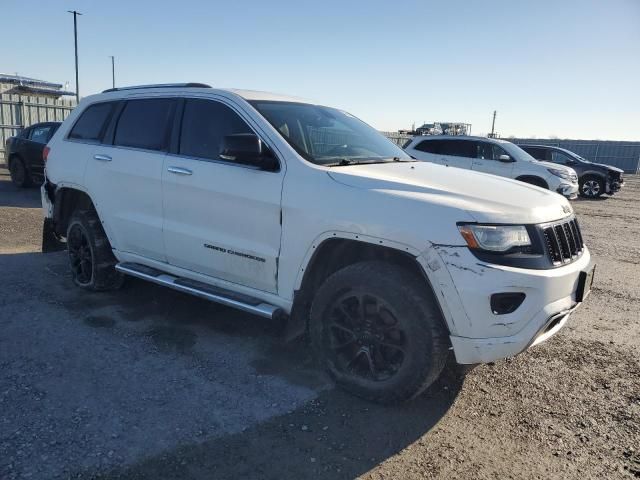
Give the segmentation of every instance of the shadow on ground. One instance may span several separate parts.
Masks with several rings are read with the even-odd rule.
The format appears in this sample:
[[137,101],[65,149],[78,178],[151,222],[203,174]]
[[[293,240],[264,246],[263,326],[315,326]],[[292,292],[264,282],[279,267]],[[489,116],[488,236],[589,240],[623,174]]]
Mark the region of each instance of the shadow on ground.
[[[284,379],[286,385],[297,385],[317,392],[312,400],[290,406],[271,404],[272,410],[281,411],[234,433],[225,433],[223,428],[201,423],[202,433],[174,442],[173,446],[145,455],[136,454],[121,467],[108,466],[83,468],[72,457],[65,461],[69,478],[131,479],[332,478],[353,478],[368,471],[418,440],[436,425],[452,405],[462,386],[462,376],[450,367],[442,379],[417,400],[401,406],[385,407],[363,401],[332,387],[331,383],[315,364],[305,342],[285,343],[279,338],[279,328],[262,319],[136,279],[129,279],[122,291],[95,293],[81,291],[72,285],[64,252],[52,254],[0,255],[0,263],[17,282],[13,287],[16,295],[37,296],[45,309],[54,305],[64,308],[72,320],[69,332],[95,332],[94,341],[104,344],[115,338],[125,339],[129,348],[135,348],[139,342],[151,342],[160,354],[167,351],[166,362],[179,362],[181,358],[225,356],[225,350],[236,351],[245,348],[252,350],[249,371],[239,372],[233,381],[239,390],[238,395],[199,401],[192,417],[199,418],[197,409],[218,409],[235,415],[246,400],[246,385],[256,381],[256,377]],[[165,409],[157,409],[164,414],[149,419],[147,433],[138,430],[138,437],[122,431],[121,447],[144,451],[139,442],[153,443],[153,430],[164,423],[181,426],[190,424],[190,419],[167,418]],[[110,370],[127,369],[110,358],[93,355],[98,371],[102,360]],[[141,385],[117,385],[119,391],[135,395]],[[136,376],[129,378],[123,370],[122,378],[145,383],[145,379]],[[185,416],[184,408],[175,404],[175,411]],[[167,391],[167,402],[180,400],[172,395]],[[130,398],[131,405],[139,405],[141,400]],[[206,381],[194,375],[193,382]],[[68,440],[75,443],[81,441],[75,437]]]
[[274,418],[241,433],[184,446],[144,460],[135,465],[90,477],[104,480],[127,479],[232,479],[239,478],[282,479],[286,478],[349,479],[362,475],[418,440],[436,425],[452,405],[462,386],[462,376],[452,368],[448,368],[444,376],[420,398],[408,404],[394,407],[379,406],[360,400],[338,390],[325,391],[316,399],[289,414]]
[[8,170],[2,165],[0,168],[0,207],[38,208],[41,208],[40,192],[38,186],[27,188],[20,188],[16,187],[12,184]]

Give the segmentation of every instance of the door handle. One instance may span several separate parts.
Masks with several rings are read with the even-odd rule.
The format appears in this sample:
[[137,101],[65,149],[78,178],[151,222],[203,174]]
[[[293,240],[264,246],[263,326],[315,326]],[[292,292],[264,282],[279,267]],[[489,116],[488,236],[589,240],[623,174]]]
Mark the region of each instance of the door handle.
[[103,154],[95,154],[93,158],[96,160],[108,162],[113,160],[112,159],[111,156]]
[[192,171],[188,169],[180,167],[171,166],[167,168],[169,172],[180,175],[192,175]]

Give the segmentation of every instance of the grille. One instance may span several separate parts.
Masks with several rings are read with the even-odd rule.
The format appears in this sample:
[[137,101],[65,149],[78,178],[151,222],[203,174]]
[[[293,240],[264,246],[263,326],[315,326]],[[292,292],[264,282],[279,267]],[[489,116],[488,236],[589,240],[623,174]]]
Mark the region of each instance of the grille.
[[554,264],[568,263],[578,258],[582,253],[584,249],[584,245],[577,219],[573,218],[569,220],[545,226],[543,229],[544,238],[548,252]]

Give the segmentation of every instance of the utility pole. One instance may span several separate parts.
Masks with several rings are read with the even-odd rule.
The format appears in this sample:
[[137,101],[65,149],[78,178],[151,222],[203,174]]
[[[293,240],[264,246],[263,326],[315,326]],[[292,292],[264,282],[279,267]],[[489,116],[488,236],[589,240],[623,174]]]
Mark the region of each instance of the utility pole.
[[112,88],[115,88],[115,71],[114,60],[114,56],[110,56],[111,60],[112,72]]
[[77,16],[82,14],[74,10],[72,11],[68,11],[68,13],[72,13],[74,18],[74,34],[75,56],[75,65],[76,87],[76,100],[79,104],[79,83],[78,60],[78,52],[77,29]]
[[490,138],[495,138],[495,123],[497,111],[495,109],[493,113],[492,127],[491,131]]

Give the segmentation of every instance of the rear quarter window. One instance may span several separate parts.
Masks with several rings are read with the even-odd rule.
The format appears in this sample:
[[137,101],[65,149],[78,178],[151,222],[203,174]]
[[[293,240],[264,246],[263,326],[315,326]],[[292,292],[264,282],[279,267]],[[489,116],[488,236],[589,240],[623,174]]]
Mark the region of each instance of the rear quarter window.
[[131,100],[127,102],[118,120],[115,133],[114,145],[160,151],[166,150],[168,145],[169,129],[176,103],[173,99],[149,99]]
[[81,114],[69,133],[68,138],[78,140],[93,141],[97,142],[101,140],[103,133],[115,107],[115,103],[110,102],[94,104],[86,108]]

